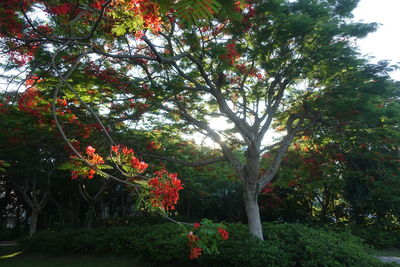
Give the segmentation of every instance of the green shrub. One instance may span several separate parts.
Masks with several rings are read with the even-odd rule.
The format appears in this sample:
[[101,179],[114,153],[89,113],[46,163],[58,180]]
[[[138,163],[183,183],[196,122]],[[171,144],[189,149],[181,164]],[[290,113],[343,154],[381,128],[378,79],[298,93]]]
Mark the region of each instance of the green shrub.
[[373,224],[367,225],[351,224],[349,225],[333,225],[323,228],[332,230],[336,232],[347,232],[362,239],[365,243],[377,249],[400,248],[400,227],[395,225],[385,225]]
[[351,227],[351,232],[355,235],[360,237],[365,240],[366,243],[373,246],[378,249],[387,248],[400,248],[400,229],[396,228],[388,229],[384,229],[380,227],[375,225],[367,226],[361,226],[355,225]]
[[156,262],[188,262],[188,251],[187,240],[184,228],[172,223],[166,223],[162,224],[152,225],[147,226],[143,234],[140,245],[144,250],[146,255],[151,259]]
[[61,232],[47,231],[37,233],[34,237],[26,240],[24,244],[27,251],[39,251],[54,254],[111,254],[136,256],[141,255],[159,265],[164,265],[168,263],[188,265],[227,266],[382,266],[382,264],[368,254],[368,248],[363,245],[360,238],[354,237],[348,232],[341,233],[312,228],[299,224],[283,224],[267,223],[263,224],[265,241],[263,242],[249,236],[247,227],[242,224],[227,224],[229,239],[225,241],[218,241],[219,254],[209,255],[202,255],[199,259],[190,261],[188,257],[189,251],[185,230],[173,223],[162,223],[164,224],[103,227],[88,229],[69,229]]
[[229,240],[219,242],[218,247],[220,254],[212,255],[204,255],[199,260],[199,264],[210,266],[288,266],[289,260],[289,255],[282,249],[283,245],[280,241],[269,241],[263,242],[253,237],[249,236],[247,226],[240,224],[228,224]]
[[332,231],[326,231],[312,228],[299,224],[283,224],[263,223],[263,230],[266,241],[281,240],[284,245],[283,250],[290,255],[290,266],[378,266],[382,265],[378,261],[369,255],[369,249],[363,245],[361,239],[353,236],[347,232],[343,233],[336,233]]

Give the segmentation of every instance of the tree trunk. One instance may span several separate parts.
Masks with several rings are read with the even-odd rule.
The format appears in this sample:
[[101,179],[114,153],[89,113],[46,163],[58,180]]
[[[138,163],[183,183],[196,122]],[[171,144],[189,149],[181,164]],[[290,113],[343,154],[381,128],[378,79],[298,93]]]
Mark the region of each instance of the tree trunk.
[[29,235],[30,237],[34,235],[37,229],[37,224],[39,212],[39,210],[33,209],[30,218],[29,231]]
[[90,228],[94,225],[93,224],[95,217],[95,204],[93,203],[89,203],[89,207],[87,213],[86,212],[85,225],[86,227]]
[[248,222],[249,232],[257,238],[261,240],[264,240],[263,236],[262,227],[259,208],[258,203],[257,191],[252,190],[245,187],[244,192],[244,201],[247,218]]
[[249,230],[250,234],[261,240],[264,240],[262,231],[262,227],[259,208],[258,203],[258,196],[259,192],[258,183],[260,167],[259,147],[254,143],[250,146],[249,146],[246,152],[246,163],[243,174],[244,186],[244,201],[245,209],[247,217]]

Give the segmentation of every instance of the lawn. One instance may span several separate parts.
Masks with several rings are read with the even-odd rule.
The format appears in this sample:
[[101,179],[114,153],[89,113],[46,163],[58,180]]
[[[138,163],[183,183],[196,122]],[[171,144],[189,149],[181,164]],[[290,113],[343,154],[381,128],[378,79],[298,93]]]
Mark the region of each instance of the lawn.
[[[42,254],[26,254],[17,246],[11,246],[9,247],[0,247],[0,266],[5,267],[51,267],[55,266],[60,267],[68,267],[72,266],[77,267],[116,267],[114,266],[123,267],[135,267],[152,266],[144,260],[139,258],[136,259],[112,256],[50,256]],[[376,256],[387,256],[400,257],[400,249],[387,249],[385,250],[375,250],[373,254]],[[15,255],[16,253],[20,254]]]
[[23,252],[15,256],[7,258],[2,258],[5,256],[12,256],[14,253],[21,252],[20,248],[15,246],[11,247],[0,247],[0,266],[5,267],[55,267],[53,266],[62,267],[68,267],[72,266],[77,267],[116,267],[114,266],[123,267],[128,267],[150,266],[144,263],[139,259],[131,259],[113,256],[62,256],[58,257],[39,254],[24,254]]

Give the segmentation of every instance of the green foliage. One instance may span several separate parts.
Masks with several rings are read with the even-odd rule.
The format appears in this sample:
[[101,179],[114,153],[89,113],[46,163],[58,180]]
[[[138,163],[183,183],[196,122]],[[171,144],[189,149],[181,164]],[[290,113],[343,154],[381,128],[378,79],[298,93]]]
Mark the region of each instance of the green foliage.
[[284,246],[283,241],[277,240],[271,240],[263,242],[248,235],[248,227],[242,224],[228,224],[229,239],[218,244],[218,248],[221,254],[201,257],[198,261],[204,265],[215,266],[289,266],[289,256],[283,248]]
[[0,172],[4,172],[5,171],[4,167],[8,167],[12,166],[8,163],[2,160],[0,160]]
[[205,20],[207,21],[211,19],[216,12],[221,8],[221,4],[220,4],[215,0],[182,0],[178,1],[174,7],[176,9],[176,13],[178,18],[189,26],[194,25],[198,25],[201,20]]
[[347,232],[337,233],[315,229],[299,224],[270,224],[264,223],[263,228],[266,241],[271,240],[281,240],[284,245],[284,249],[290,256],[290,266],[380,266],[379,263],[370,257],[367,252],[371,252],[361,244],[361,239],[353,236]]
[[131,12],[123,10],[125,11],[120,13],[121,14],[112,13],[112,17],[115,19],[119,19],[120,21],[121,22],[115,24],[112,29],[111,31],[118,36],[124,35],[127,32],[132,32],[142,29],[144,23],[142,18],[137,16],[132,16]]
[[217,241],[221,239],[221,237],[217,230],[221,229],[226,230],[226,227],[221,223],[215,223],[208,219],[205,219],[201,220],[200,225],[198,228],[193,230],[192,234],[199,237],[200,239],[193,244],[192,243],[193,246],[201,248],[204,253],[212,255],[213,254],[219,254]]
[[[228,224],[229,239],[225,241],[218,241],[219,254],[209,255],[202,255],[199,259],[190,262],[210,266],[383,266],[368,254],[372,252],[364,246],[359,238],[353,236],[347,231],[339,233],[312,228],[299,224],[286,224],[264,223],[265,242],[262,242],[249,236],[247,227],[242,224]],[[54,254],[105,254],[130,255],[134,256],[143,255],[158,264],[173,263],[189,264],[187,239],[177,224],[167,223],[152,225],[134,225],[122,227],[102,227],[89,230],[73,229],[60,232],[47,231],[38,233],[32,238],[25,240],[24,245],[28,251],[39,251]]]
[[144,231],[142,232],[143,236],[141,240],[139,241],[144,251],[145,255],[156,262],[170,262],[174,261],[187,262],[188,260],[188,252],[187,239],[185,234],[183,234],[182,229],[178,225],[170,223],[164,223],[150,226],[141,229]]
[[377,225],[362,226],[358,225],[351,225],[350,228],[352,234],[357,236],[363,239],[368,244],[373,246],[378,249],[387,248],[400,248],[400,231],[399,227],[394,227],[384,228]]

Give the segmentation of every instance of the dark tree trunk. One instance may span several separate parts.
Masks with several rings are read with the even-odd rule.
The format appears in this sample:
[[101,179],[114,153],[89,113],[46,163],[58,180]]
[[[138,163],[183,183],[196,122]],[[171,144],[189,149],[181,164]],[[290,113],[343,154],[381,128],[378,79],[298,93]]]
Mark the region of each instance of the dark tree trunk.
[[85,222],[85,226],[89,228],[90,228],[94,225],[93,224],[95,217],[95,204],[93,203],[89,203],[89,207],[87,212],[86,213]]
[[29,235],[30,237],[34,235],[36,232],[37,228],[37,224],[38,220],[39,210],[35,209],[33,209],[30,218],[29,231]]

